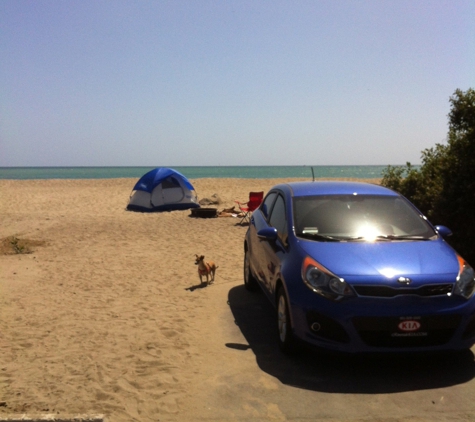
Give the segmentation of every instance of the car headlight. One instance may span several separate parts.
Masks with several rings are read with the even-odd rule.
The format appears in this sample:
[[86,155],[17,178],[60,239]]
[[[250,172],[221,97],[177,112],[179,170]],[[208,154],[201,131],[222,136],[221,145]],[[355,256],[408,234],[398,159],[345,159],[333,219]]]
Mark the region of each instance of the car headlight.
[[309,288],[320,295],[332,300],[340,300],[346,297],[354,296],[355,294],[353,290],[347,282],[344,279],[340,278],[319,264],[310,257],[306,257],[302,266],[302,279]]
[[468,299],[474,295],[475,291],[475,276],[473,268],[462,258],[458,255],[459,267],[459,273],[457,277],[454,290],[454,294],[462,296]]

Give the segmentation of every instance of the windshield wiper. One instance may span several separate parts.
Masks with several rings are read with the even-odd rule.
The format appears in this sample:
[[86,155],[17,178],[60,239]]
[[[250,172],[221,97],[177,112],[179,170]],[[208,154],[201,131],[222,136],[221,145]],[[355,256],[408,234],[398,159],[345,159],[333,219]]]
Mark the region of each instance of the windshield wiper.
[[316,233],[310,232],[300,232],[302,233],[297,233],[297,236],[309,239],[313,239],[325,241],[334,241],[338,242],[342,240],[341,239],[331,236]]
[[364,238],[360,236],[332,236],[326,235],[310,232],[301,232],[303,233],[298,233],[298,236],[310,239],[314,239],[318,240],[329,241],[341,242],[352,241],[364,240]]
[[[307,232],[303,232],[296,234],[301,237],[313,240],[340,242],[363,241],[368,240],[365,236],[333,236],[316,233],[311,231]],[[378,241],[402,241],[406,240],[425,241],[431,240],[431,238],[425,236],[417,235],[398,235],[389,234],[385,235],[379,235],[374,238]]]
[[378,240],[415,240],[426,241],[431,239],[428,237],[423,236],[419,235],[395,235],[390,234],[386,235],[379,235],[375,238]]

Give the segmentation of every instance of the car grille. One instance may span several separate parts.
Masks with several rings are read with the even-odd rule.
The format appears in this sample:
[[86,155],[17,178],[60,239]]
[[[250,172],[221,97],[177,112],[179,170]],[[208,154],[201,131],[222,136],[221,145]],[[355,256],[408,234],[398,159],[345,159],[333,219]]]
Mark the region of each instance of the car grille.
[[439,284],[425,285],[418,288],[409,288],[405,287],[397,288],[386,286],[376,285],[378,286],[360,285],[353,286],[359,296],[382,297],[394,297],[400,295],[414,295],[426,297],[444,295],[450,294],[453,288],[453,284]]
[[461,319],[461,315],[438,315],[419,318],[417,320],[421,325],[420,329],[414,332],[403,332],[397,327],[404,319],[396,317],[356,317],[352,319],[353,324],[361,338],[367,345],[375,347],[424,347],[442,345],[450,341],[460,323]]

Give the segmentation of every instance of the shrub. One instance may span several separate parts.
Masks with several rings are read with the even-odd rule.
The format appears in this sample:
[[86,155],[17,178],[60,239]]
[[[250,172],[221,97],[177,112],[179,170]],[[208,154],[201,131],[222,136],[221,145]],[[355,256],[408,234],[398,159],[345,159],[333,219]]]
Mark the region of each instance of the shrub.
[[390,166],[384,171],[381,184],[399,192],[410,200],[435,224],[442,224],[450,227],[454,234],[448,241],[473,265],[475,264],[475,89],[469,89],[465,92],[458,90],[450,97],[451,109],[449,116],[449,130],[447,138],[447,144],[438,144],[434,147],[423,151],[421,158],[422,164],[420,168],[416,170],[407,162],[406,167],[398,166]]

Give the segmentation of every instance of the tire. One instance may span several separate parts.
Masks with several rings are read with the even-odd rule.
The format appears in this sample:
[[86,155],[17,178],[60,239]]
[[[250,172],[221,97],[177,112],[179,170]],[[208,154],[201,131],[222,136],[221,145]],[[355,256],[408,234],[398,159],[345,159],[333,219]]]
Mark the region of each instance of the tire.
[[258,290],[259,286],[257,280],[253,275],[251,271],[249,262],[250,258],[249,256],[249,252],[246,248],[245,252],[244,263],[244,282],[245,288],[249,291],[254,292]]
[[294,337],[292,331],[288,301],[283,287],[280,287],[278,291],[277,298],[277,318],[278,340],[279,346],[282,352],[288,355],[292,355],[296,353],[298,348]]

